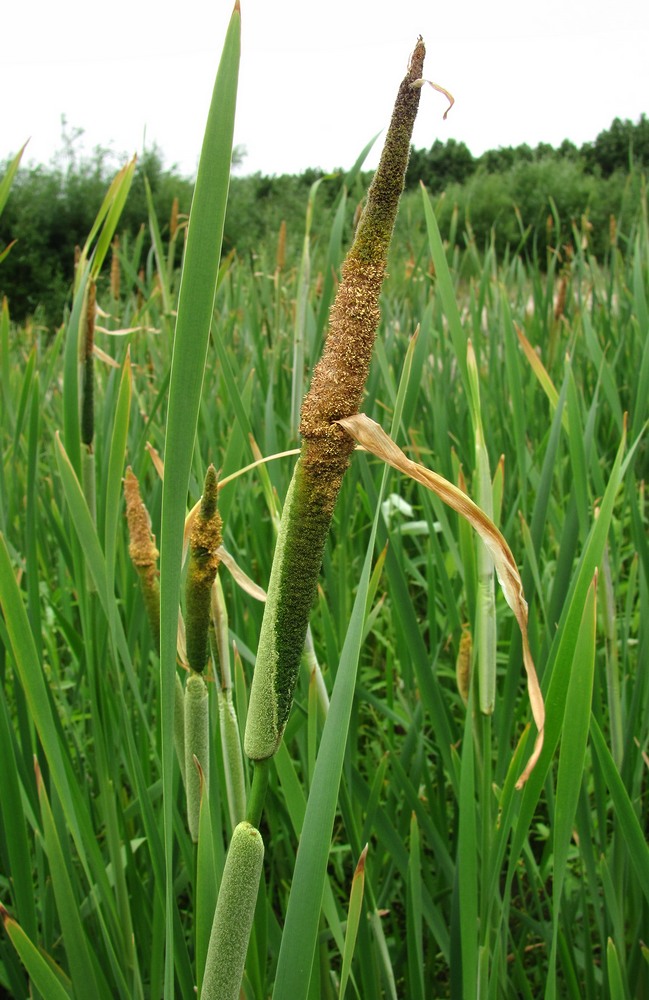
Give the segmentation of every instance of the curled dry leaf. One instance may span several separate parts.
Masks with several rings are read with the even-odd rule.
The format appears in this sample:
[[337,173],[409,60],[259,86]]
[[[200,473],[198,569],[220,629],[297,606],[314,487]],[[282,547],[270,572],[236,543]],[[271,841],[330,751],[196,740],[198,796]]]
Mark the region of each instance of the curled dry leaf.
[[506,600],[515,616],[521,631],[524,663],[532,712],[538,731],[532,754],[516,785],[520,789],[528,778],[539,757],[543,744],[545,714],[544,703],[530,649],[527,634],[528,610],[518,569],[508,544],[491,519],[460,489],[437,474],[408,458],[379,425],[364,414],[357,414],[337,421],[361,446],[394,468],[424,485],[472,525],[490,552],[498,578]]
[[411,84],[412,87],[419,89],[427,83],[437,92],[445,96],[450,103],[443,116],[443,120],[446,120],[448,115],[454,104],[455,100],[451,93],[446,89],[430,80],[424,79],[418,79]]
[[266,592],[251,579],[239,566],[229,552],[221,545],[218,550],[219,558],[221,562],[229,571],[235,581],[242,590],[255,599],[261,602],[265,602],[266,598]]
[[[97,359],[111,367],[117,369],[121,367],[119,362],[114,359],[95,344],[93,344],[93,354]],[[101,328],[95,327],[95,331],[97,331]]]
[[[147,326],[137,326],[125,328],[111,329],[96,325],[94,331],[114,337],[121,337],[140,332],[151,334],[160,334],[161,330],[158,328]],[[103,313],[104,317],[109,314]]]
[[178,661],[185,670],[189,669],[187,658],[186,645],[186,636],[184,620],[180,609],[179,607],[178,614],[177,645],[177,655]]
[[159,453],[156,448],[147,441],[146,446],[145,446],[160,480],[163,480],[164,476],[164,463]]

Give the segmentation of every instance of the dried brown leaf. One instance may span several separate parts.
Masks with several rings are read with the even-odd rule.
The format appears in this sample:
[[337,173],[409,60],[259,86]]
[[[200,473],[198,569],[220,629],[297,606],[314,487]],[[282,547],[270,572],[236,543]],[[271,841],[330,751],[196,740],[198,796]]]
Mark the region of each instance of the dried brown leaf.
[[417,481],[435,493],[440,499],[468,521],[477,532],[492,556],[497,576],[507,602],[516,617],[522,636],[523,656],[531,708],[538,731],[532,754],[516,785],[519,789],[525,783],[538,759],[543,745],[545,714],[544,704],[528,640],[528,607],[524,597],[522,583],[515,560],[505,539],[493,522],[463,491],[439,475],[408,458],[379,425],[364,414],[359,413],[337,421],[361,446],[394,468]]

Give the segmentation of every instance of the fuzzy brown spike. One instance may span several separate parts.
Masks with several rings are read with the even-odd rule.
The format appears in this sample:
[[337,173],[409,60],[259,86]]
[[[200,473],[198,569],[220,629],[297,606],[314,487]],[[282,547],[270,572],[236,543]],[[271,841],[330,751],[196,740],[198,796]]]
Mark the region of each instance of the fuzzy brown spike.
[[151,529],[150,517],[141,498],[138,481],[129,465],[124,478],[124,492],[126,503],[126,515],[129,532],[129,555],[141,581],[146,610],[155,644],[159,646],[160,619],[159,614],[159,575],[157,562],[159,555]]
[[420,36],[411,58],[407,74],[399,88],[381,159],[368,193],[367,201],[357,228],[353,244],[343,266],[341,283],[330,313],[329,330],[323,355],[314,371],[310,389],[302,407],[300,431],[305,441],[303,452],[304,463],[315,473],[334,478],[343,473],[355,444],[334,422],[358,411],[369,369],[376,332],[380,318],[378,301],[386,269],[388,252],[409,156],[412,132],[421,94],[420,88],[412,85],[421,78],[425,53],[424,44]]

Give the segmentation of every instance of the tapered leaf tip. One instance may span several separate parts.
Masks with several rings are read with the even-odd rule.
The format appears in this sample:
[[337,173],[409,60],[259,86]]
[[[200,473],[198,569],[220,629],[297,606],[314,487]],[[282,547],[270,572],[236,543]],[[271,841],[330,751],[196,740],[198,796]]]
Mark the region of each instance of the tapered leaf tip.
[[370,844],[366,844],[361,853],[357,864],[354,877],[364,874],[365,866],[369,845]]

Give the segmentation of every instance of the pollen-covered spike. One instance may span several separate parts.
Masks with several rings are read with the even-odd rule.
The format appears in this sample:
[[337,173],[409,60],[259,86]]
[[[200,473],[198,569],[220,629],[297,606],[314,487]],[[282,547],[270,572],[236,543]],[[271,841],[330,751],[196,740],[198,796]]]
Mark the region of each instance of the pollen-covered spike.
[[214,468],[211,464],[207,471],[201,504],[191,530],[189,546],[190,553],[186,587],[186,615],[185,619],[188,663],[191,669],[197,672],[203,671],[207,665],[209,652],[208,632],[210,619],[210,597],[212,585],[215,579],[219,563],[218,550],[221,543],[222,522],[217,509],[218,487],[218,478]]

